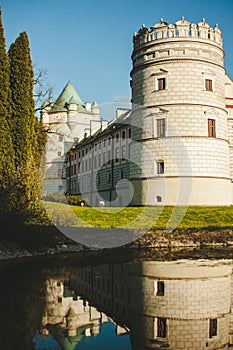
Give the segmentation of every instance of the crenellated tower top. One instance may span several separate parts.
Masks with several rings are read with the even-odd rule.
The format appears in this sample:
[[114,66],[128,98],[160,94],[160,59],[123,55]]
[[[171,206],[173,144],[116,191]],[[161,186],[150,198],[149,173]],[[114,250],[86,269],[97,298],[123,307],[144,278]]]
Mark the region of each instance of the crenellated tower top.
[[174,24],[168,24],[161,18],[159,22],[154,25],[154,27],[150,27],[148,28],[143,24],[139,31],[134,33],[134,38],[133,40],[135,49],[143,44],[156,40],[171,38],[187,38],[187,37],[200,39],[209,40],[218,44],[222,47],[222,34],[217,23],[213,29],[204,19],[197,24],[192,23],[184,19],[182,15],[181,19]]

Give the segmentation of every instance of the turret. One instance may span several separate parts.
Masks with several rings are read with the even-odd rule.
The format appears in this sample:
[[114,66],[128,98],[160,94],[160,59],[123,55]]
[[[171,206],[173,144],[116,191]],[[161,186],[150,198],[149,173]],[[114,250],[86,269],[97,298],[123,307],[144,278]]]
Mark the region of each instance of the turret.
[[100,110],[99,106],[96,101],[94,101],[91,106],[91,112],[97,115],[100,115]]
[[[174,24],[169,24],[162,19],[152,27],[147,28],[143,25],[134,36],[134,48],[132,56],[133,68],[131,72],[132,102],[136,108],[133,117],[134,124],[140,127],[140,132],[136,129],[131,132],[134,140],[141,140],[140,147],[136,142],[131,149],[131,178],[136,187],[135,191],[137,198],[132,202],[136,204],[142,197],[143,204],[157,205],[204,205],[230,205],[231,197],[229,165],[229,152],[227,122],[227,113],[225,109],[225,80],[224,51],[222,45],[222,34],[217,24],[213,29],[204,18],[197,24],[191,23],[183,17]],[[189,195],[186,189],[182,189],[182,183],[189,180]],[[133,165],[134,160],[137,165]]]

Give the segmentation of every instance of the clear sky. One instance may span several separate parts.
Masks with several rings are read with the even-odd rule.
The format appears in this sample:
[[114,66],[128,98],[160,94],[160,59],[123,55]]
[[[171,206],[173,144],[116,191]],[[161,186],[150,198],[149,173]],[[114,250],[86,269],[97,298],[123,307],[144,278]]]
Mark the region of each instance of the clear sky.
[[8,47],[22,31],[26,30],[30,41],[33,64],[48,71],[49,83],[55,87],[55,99],[70,79],[84,102],[96,100],[100,103],[107,103],[117,100],[130,99],[130,88],[129,83],[130,79],[132,44],[133,33],[138,30],[143,23],[147,26],[152,26],[162,18],[167,22],[174,23],[183,16],[191,22],[198,23],[204,18],[213,27],[217,22],[223,33],[225,54],[225,65],[229,75],[233,80],[233,0],[179,0],[121,0],[115,1],[104,0],[0,0],[4,28]]

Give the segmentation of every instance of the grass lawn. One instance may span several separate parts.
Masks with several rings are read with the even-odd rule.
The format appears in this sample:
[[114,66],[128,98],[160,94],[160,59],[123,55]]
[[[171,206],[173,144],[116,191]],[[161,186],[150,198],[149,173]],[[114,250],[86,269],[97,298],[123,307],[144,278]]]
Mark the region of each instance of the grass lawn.
[[121,227],[126,229],[159,230],[163,230],[167,228],[190,229],[222,229],[233,228],[233,206],[229,207],[188,207],[187,209],[182,207],[137,207],[115,208],[94,208],[75,206],[71,206],[54,202],[44,202],[44,205],[53,222],[62,225],[69,225],[79,227],[117,228]]

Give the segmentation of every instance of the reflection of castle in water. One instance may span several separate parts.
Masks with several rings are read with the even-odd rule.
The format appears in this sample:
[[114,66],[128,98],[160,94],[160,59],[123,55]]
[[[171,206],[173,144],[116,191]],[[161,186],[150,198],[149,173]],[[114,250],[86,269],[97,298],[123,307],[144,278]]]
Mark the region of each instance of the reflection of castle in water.
[[62,327],[66,327],[71,337],[81,333],[77,331],[81,329],[83,335],[98,334],[100,324],[107,321],[107,316],[115,321],[119,335],[130,330],[132,349],[136,350],[164,348],[175,350],[183,349],[187,350],[218,349],[226,349],[233,346],[233,316],[231,309],[233,300],[232,285],[232,260],[181,260],[172,262],[149,261],[136,263],[120,264],[79,267],[70,275],[69,288],[61,282],[54,280],[47,281],[47,308],[43,324],[58,324]]

